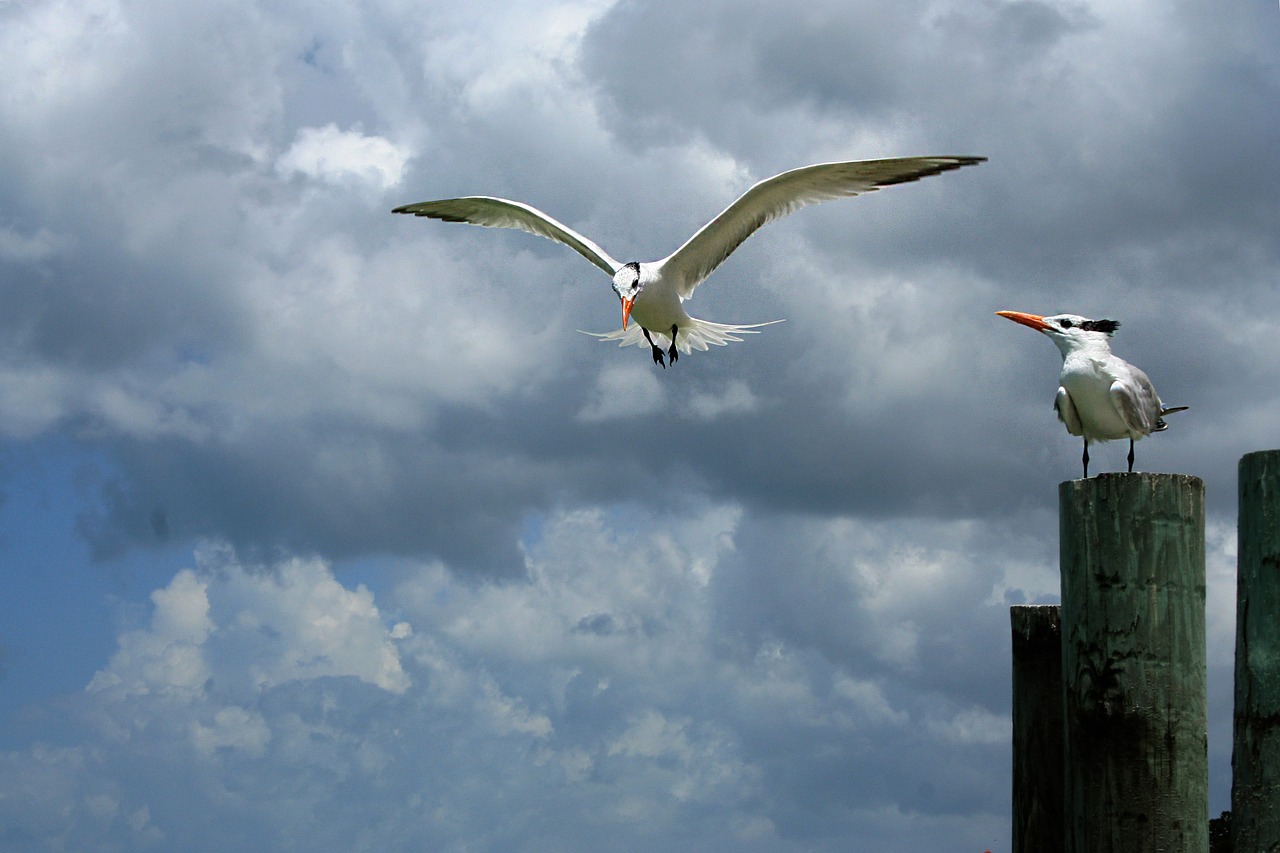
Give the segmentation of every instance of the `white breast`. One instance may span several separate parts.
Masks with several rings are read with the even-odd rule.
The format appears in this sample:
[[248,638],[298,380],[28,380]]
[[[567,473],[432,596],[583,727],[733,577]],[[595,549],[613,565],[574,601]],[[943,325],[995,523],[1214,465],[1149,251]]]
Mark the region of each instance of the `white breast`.
[[1095,440],[1103,441],[1130,437],[1129,429],[1111,399],[1110,388],[1115,378],[1103,362],[1087,357],[1072,356],[1065,361],[1060,376],[1060,383],[1072,398],[1086,437]]

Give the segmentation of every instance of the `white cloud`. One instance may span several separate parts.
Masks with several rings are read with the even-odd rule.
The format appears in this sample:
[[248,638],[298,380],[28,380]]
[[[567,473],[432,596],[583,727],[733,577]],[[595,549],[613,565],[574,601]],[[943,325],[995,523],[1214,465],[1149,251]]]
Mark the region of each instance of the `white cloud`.
[[631,362],[606,365],[597,375],[594,384],[587,401],[577,415],[579,420],[590,423],[646,417],[663,410],[667,394],[660,380],[646,365]]
[[345,131],[332,124],[321,127],[304,127],[299,129],[292,145],[277,160],[276,169],[283,174],[300,173],[313,179],[339,184],[349,180],[367,182],[384,191],[399,184],[411,155],[407,150],[380,136],[364,134],[359,128]]
[[89,692],[109,692],[116,695],[144,695],[152,693],[188,700],[201,694],[210,675],[203,647],[213,626],[208,617],[207,583],[201,582],[191,570],[178,573],[167,588],[155,591],[151,597],[155,607],[150,629],[132,631],[120,637],[118,649],[107,667],[95,675],[88,687]]
[[887,722],[900,725],[908,722],[909,716],[905,711],[894,709],[883,691],[881,685],[871,680],[853,678],[842,674],[836,678],[833,686],[836,694],[845,698],[852,706],[849,716],[859,724]]
[[192,740],[197,752],[207,758],[220,748],[238,749],[254,756],[261,756],[271,738],[270,728],[262,716],[239,707],[227,707],[214,712],[211,725],[206,725],[198,721],[192,723]]
[[649,709],[629,721],[627,729],[608,745],[607,754],[621,754],[652,758],[657,758],[669,755],[683,762],[691,758],[691,750],[685,734],[688,721],[670,722],[662,714]]
[[[776,637],[750,655],[750,626],[717,587],[740,570],[734,544],[743,515],[736,509],[712,506],[680,518],[565,511],[546,518],[528,544],[527,578],[477,586],[459,580],[437,563],[402,571],[401,583],[375,600],[369,589],[345,584],[320,560],[288,560],[269,567],[245,567],[226,547],[210,546],[152,597],[154,610],[145,626],[121,633],[118,650],[80,698],[78,714],[94,724],[75,750],[0,753],[0,823],[46,839],[55,831],[13,788],[38,783],[52,810],[108,843],[138,846],[159,840],[186,849],[229,849],[242,827],[263,841],[350,847],[358,838],[387,847],[509,846],[510,838],[545,847],[599,849],[621,834],[638,832],[647,845],[745,850],[824,849],[831,826],[814,835],[793,826],[796,811],[842,809],[849,799],[897,803],[897,794],[858,769],[870,753],[891,748],[887,732],[911,730],[919,748],[937,750],[927,768],[899,767],[906,791],[973,758],[972,749],[1003,751],[1002,718],[977,706],[953,708],[886,671],[861,673],[862,662]],[[781,781],[796,773],[820,773],[832,780],[826,793],[790,791]],[[857,614],[856,586],[831,606]],[[89,840],[75,829],[63,837],[73,846]]]
[[529,734],[541,739],[553,735],[554,727],[545,715],[530,713],[521,701],[503,694],[496,684],[489,683],[484,686],[484,696],[477,709],[489,716],[494,730],[500,734]]
[[994,714],[983,708],[969,708],[961,711],[949,719],[928,721],[927,726],[939,736],[953,742],[963,744],[982,744],[999,745],[1009,743],[1012,733],[1011,718],[1007,715]]
[[[206,566],[199,573],[189,569],[179,572],[168,586],[152,594],[155,607],[149,627],[124,633],[109,665],[94,676],[88,690],[123,695],[159,694],[193,701],[213,694],[248,699],[269,688],[292,681],[330,676],[351,676],[394,693],[402,693],[410,686],[390,630],[384,624],[367,588],[345,589],[319,561],[292,560],[262,573],[249,572],[214,548],[200,558]],[[214,713],[214,726],[198,726],[195,732],[203,744],[238,741],[248,718],[241,709],[224,708]]]
[[74,380],[64,372],[49,366],[32,366],[0,367],[0,429],[7,437],[28,438],[43,433],[58,422],[67,413],[68,398],[74,396]]
[[661,376],[655,375],[646,363],[609,364],[600,370],[586,402],[576,417],[586,423],[595,423],[660,416],[667,418],[711,422],[728,415],[753,413],[759,409],[760,401],[746,382],[740,379],[730,379],[719,387],[707,383],[694,386],[678,396],[664,388]]
[[551,4],[518,2],[476,4],[463,10],[425,56],[426,69],[433,78],[450,83],[466,106],[480,114],[519,104],[523,109],[554,106],[559,109],[589,108],[590,99],[564,100],[565,88],[578,84],[574,60],[582,38],[595,19],[614,5],[615,0],[573,0]]
[[44,115],[56,106],[100,96],[118,79],[119,71],[107,60],[127,42],[128,29],[121,4],[112,0],[90,0],[86,2],[59,2],[34,5],[20,15],[6,9],[6,26],[0,39],[0,69],[7,80],[23,79],[27,85],[6,87],[0,101],[9,120],[26,122]]
[[759,407],[759,400],[745,381],[733,378],[718,393],[709,389],[701,389],[699,393],[692,394],[688,401],[688,409],[693,416],[701,420],[712,421],[726,414],[743,414],[756,411]]

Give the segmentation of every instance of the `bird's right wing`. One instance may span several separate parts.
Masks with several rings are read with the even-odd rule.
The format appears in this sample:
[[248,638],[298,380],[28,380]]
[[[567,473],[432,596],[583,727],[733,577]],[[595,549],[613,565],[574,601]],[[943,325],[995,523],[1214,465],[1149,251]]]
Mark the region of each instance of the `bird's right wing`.
[[758,228],[808,205],[844,197],[851,197],[883,187],[915,180],[984,161],[986,157],[915,157],[877,160],[827,163],[808,166],[782,173],[754,185],[663,262],[664,275],[674,275],[680,283],[680,297],[688,298],[699,283],[703,280]]
[[393,209],[394,213],[410,214],[451,222],[462,222],[481,226],[519,229],[567,245],[611,276],[622,266],[592,241],[530,205],[501,198],[476,196],[432,201],[406,205]]
[[1059,387],[1055,398],[1054,407],[1059,419],[1065,426],[1069,434],[1076,436],[1083,436],[1083,426],[1075,405],[1065,387]]

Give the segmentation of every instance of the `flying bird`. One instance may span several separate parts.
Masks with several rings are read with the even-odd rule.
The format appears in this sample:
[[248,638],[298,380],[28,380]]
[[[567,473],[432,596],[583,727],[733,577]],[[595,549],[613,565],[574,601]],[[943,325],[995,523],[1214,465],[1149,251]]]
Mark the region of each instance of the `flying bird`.
[[985,157],[956,157],[919,157],[817,164],[791,170],[757,183],[670,255],[658,261],[619,263],[592,241],[529,204],[495,197],[475,196],[423,202],[396,207],[393,212],[482,226],[518,229],[565,244],[612,277],[612,285],[622,304],[622,329],[594,336],[602,339],[619,341],[619,346],[649,344],[654,362],[665,368],[664,353],[673,365],[681,353],[743,339],[737,336],[770,324],[734,325],[715,323],[691,317],[681,305],[695,290],[739,245],[761,226],[811,204],[859,194],[983,162]]
[[1044,316],[1012,311],[1000,311],[996,314],[1043,333],[1057,345],[1064,359],[1054,406],[1059,419],[1071,435],[1084,437],[1083,461],[1084,477],[1088,477],[1089,443],[1129,438],[1128,471],[1133,471],[1135,440],[1166,429],[1165,415],[1186,410],[1186,406],[1165,408],[1150,380],[1142,370],[1114,355],[1110,350],[1109,339],[1120,325],[1118,321],[1106,319],[1094,320],[1071,314]]

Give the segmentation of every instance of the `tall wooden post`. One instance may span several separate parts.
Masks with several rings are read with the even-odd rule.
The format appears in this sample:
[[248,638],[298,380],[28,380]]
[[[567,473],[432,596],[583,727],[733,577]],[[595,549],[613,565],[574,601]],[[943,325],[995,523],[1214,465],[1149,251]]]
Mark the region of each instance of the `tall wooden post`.
[[1246,454],[1239,462],[1238,561],[1232,808],[1233,849],[1238,853],[1275,853],[1280,850],[1280,450]]
[[1012,853],[1062,853],[1064,847],[1063,798],[1064,754],[1060,607],[1056,605],[1011,606],[1013,677],[1012,721],[1013,725],[1013,804]]
[[1065,813],[1067,850],[1076,853],[1208,853],[1208,795],[1206,701],[1204,503],[1203,481],[1186,475],[1110,474],[1060,484],[1064,713],[1066,738]]

